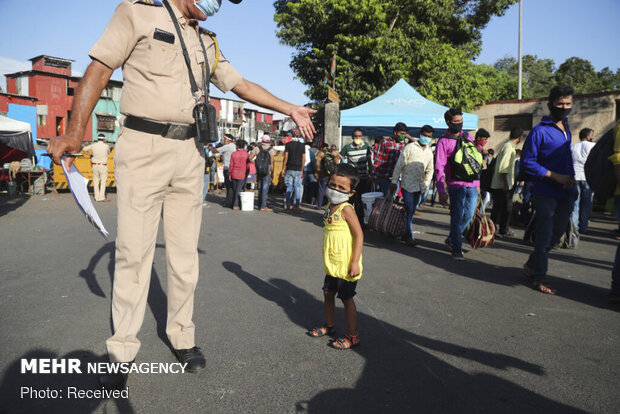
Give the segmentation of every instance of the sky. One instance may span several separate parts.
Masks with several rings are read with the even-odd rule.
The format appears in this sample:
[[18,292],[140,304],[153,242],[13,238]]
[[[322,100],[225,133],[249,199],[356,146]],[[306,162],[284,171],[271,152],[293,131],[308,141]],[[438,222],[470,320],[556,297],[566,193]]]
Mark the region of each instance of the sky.
[[[88,51],[100,37],[119,0],[0,0],[0,75],[30,69],[29,58],[44,54],[74,60],[73,69],[75,76],[81,76],[90,62]],[[609,66],[614,72],[620,65],[620,48],[616,43],[620,36],[620,25],[616,22],[620,12],[620,0],[523,0],[523,54],[534,54],[541,58],[552,58],[558,67],[566,58],[577,56],[591,61],[597,71]],[[219,12],[201,25],[216,33],[223,53],[246,78],[261,85],[280,98],[296,104],[305,104],[308,100],[304,94],[305,88],[289,67],[293,49],[280,44],[275,34],[277,28],[273,18],[274,10],[272,0],[246,0],[237,6],[225,0]],[[518,49],[518,4],[514,4],[504,16],[493,18],[482,32],[483,49],[476,62],[490,64],[507,55],[516,57]],[[233,93],[223,94],[214,87],[211,95],[235,98]],[[112,78],[122,80],[122,75],[118,69]],[[5,78],[1,76],[0,85],[6,91]]]

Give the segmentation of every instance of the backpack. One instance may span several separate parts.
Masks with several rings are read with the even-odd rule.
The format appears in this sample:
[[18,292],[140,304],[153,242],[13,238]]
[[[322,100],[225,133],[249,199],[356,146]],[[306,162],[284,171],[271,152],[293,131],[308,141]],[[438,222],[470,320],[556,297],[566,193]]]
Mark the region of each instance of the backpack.
[[271,161],[271,157],[268,150],[266,150],[261,147],[255,159],[256,175],[263,177],[270,173]]
[[329,176],[335,171],[336,167],[335,159],[334,158],[333,154],[330,153],[332,152],[327,152],[321,161],[321,170],[323,174]]
[[449,160],[451,169],[452,178],[459,181],[472,182],[480,178],[480,172],[482,168],[483,160],[482,154],[477,148],[474,143],[461,135],[459,135],[455,151]]
[[485,191],[490,191],[491,189],[492,178],[493,178],[496,161],[497,157],[492,158],[490,163],[487,164],[487,168],[481,171],[480,176],[480,188]]
[[611,129],[599,140],[591,150],[584,166],[584,170],[587,183],[600,200],[606,200],[614,194],[617,183],[614,171],[614,166],[608,158],[614,154],[614,136]]

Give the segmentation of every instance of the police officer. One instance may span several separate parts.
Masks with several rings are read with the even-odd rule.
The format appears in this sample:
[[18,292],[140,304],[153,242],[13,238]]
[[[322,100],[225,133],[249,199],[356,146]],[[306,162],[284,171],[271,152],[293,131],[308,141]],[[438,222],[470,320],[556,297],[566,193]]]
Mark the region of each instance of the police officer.
[[110,202],[111,200],[105,197],[105,192],[108,176],[108,158],[110,151],[110,147],[105,141],[105,135],[100,133],[97,140],[93,143],[84,147],[83,152],[91,154],[91,163],[93,180],[94,198],[96,202]]
[[[71,120],[66,135],[51,140],[48,149],[55,163],[60,163],[61,154],[78,152],[90,114],[115,69],[122,65],[124,80],[120,109],[125,118],[115,149],[114,161],[117,190],[118,217],[112,309],[114,333],[106,342],[110,362],[132,362],[137,355],[140,345],[137,335],[143,321],[146,305],[157,232],[161,216],[167,255],[167,335],[180,362],[188,364],[186,369],[192,373],[205,368],[205,358],[195,343],[193,320],[194,294],[199,272],[197,246],[201,222],[204,158],[201,144],[194,140],[195,130],[192,110],[197,102],[191,91],[188,71],[177,32],[165,4],[154,0],[125,0],[118,5],[102,36],[89,53],[92,60],[80,84],[73,104]],[[282,101],[261,87],[245,79],[221,54],[213,34],[198,27],[197,20],[204,20],[218,11],[222,0],[167,0],[177,21],[190,58],[192,71],[198,85],[202,85],[203,74],[209,73],[211,82],[223,92],[231,90],[243,99],[288,115],[296,122],[304,136],[311,138],[315,131],[310,118],[314,110]],[[112,388],[124,387],[128,376],[118,374],[102,378],[102,385]],[[202,37],[206,49],[208,73],[202,48],[198,36]],[[70,166],[72,158],[66,157],[66,165]]]

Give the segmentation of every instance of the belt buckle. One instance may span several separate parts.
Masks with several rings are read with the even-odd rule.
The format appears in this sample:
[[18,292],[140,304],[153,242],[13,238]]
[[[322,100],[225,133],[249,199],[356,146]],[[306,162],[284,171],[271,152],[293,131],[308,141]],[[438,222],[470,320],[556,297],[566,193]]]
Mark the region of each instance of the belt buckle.
[[187,138],[187,126],[183,125],[168,124],[168,125],[163,135],[164,137],[173,139],[182,140]]

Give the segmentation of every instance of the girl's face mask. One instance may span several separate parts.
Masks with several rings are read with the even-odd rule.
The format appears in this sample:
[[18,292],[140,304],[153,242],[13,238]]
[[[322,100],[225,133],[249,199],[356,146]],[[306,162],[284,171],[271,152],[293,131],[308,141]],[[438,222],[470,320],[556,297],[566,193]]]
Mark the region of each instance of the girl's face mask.
[[326,196],[329,202],[334,205],[343,203],[349,200],[349,193],[342,192],[334,189],[330,187],[329,186],[326,190]]

